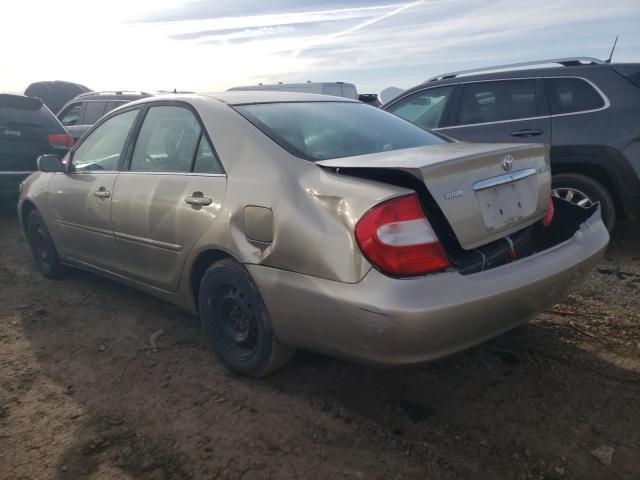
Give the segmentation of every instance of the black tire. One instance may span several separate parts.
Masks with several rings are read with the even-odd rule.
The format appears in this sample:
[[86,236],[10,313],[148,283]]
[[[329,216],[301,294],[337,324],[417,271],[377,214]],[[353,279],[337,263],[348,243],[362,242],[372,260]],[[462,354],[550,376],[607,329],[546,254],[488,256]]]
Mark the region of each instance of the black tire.
[[247,270],[239,263],[232,259],[223,259],[210,266],[205,272],[200,284],[199,295],[199,313],[203,328],[208,338],[210,346],[224,365],[233,372],[245,377],[260,378],[284,366],[293,356],[295,349],[282,345],[275,336],[266,310],[260,294]]
[[32,210],[27,217],[26,231],[29,244],[37,266],[41,273],[48,278],[57,278],[64,274],[66,269],[60,261],[57,251],[46,225],[42,217],[36,210]]
[[616,219],[616,206],[611,194],[601,183],[588,176],[579,174],[569,173],[562,173],[552,176],[552,192],[557,193],[561,193],[559,198],[563,198],[562,193],[567,192],[563,189],[571,189],[576,191],[580,194],[584,194],[593,203],[600,203],[603,222],[609,231],[613,229]]

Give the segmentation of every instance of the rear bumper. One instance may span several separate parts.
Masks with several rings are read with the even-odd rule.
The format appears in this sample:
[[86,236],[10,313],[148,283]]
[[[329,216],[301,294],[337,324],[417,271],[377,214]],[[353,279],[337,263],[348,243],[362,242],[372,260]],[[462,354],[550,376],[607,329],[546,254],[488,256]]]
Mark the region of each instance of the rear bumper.
[[465,276],[452,271],[411,279],[392,279],[373,269],[358,284],[346,284],[257,265],[247,265],[263,297],[277,336],[285,344],[375,364],[413,364],[444,356],[484,341],[513,328],[553,305],[575,281],[583,279],[603,254],[610,238],[597,212],[586,221],[570,240],[522,260],[486,271]]
[[23,181],[33,172],[29,171],[20,171],[16,172],[6,171],[0,171],[0,202],[4,204],[10,201],[16,204],[19,194],[19,187],[22,181]]

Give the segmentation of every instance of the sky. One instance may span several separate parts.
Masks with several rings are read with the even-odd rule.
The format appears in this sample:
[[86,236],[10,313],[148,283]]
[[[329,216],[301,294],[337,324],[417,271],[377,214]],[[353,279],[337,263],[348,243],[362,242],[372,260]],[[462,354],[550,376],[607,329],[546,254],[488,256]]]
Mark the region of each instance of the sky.
[[186,90],[202,92],[222,91],[233,86],[280,82],[341,81],[355,83],[360,93],[378,93],[389,85],[407,89],[438,73],[524,61],[577,56],[607,58],[616,35],[620,36],[613,61],[640,62],[640,0],[536,0],[532,1],[424,0],[410,1],[380,0],[64,0],[21,0],[3,5],[0,23],[0,92],[22,93],[30,83],[43,80],[75,81],[95,90]]

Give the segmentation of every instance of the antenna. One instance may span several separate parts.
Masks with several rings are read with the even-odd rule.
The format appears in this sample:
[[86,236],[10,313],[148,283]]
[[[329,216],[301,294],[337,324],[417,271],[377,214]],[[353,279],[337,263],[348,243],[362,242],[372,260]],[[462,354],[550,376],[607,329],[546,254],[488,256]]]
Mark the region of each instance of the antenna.
[[611,50],[609,58],[606,61],[606,63],[611,63],[613,54],[616,47],[617,42],[619,37],[617,35],[613,45],[612,50]]

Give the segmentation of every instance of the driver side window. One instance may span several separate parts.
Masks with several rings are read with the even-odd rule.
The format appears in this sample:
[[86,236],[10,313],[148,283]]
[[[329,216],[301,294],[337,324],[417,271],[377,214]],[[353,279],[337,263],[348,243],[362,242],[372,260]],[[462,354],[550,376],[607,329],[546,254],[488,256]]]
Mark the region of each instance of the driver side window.
[[84,139],[72,156],[72,171],[117,171],[121,155],[129,132],[140,110],[131,110],[115,116],[104,122]]
[[437,87],[416,92],[404,98],[391,106],[387,111],[413,123],[422,128],[427,129],[431,129],[438,128],[443,114],[454,87],[452,84],[448,86]]

